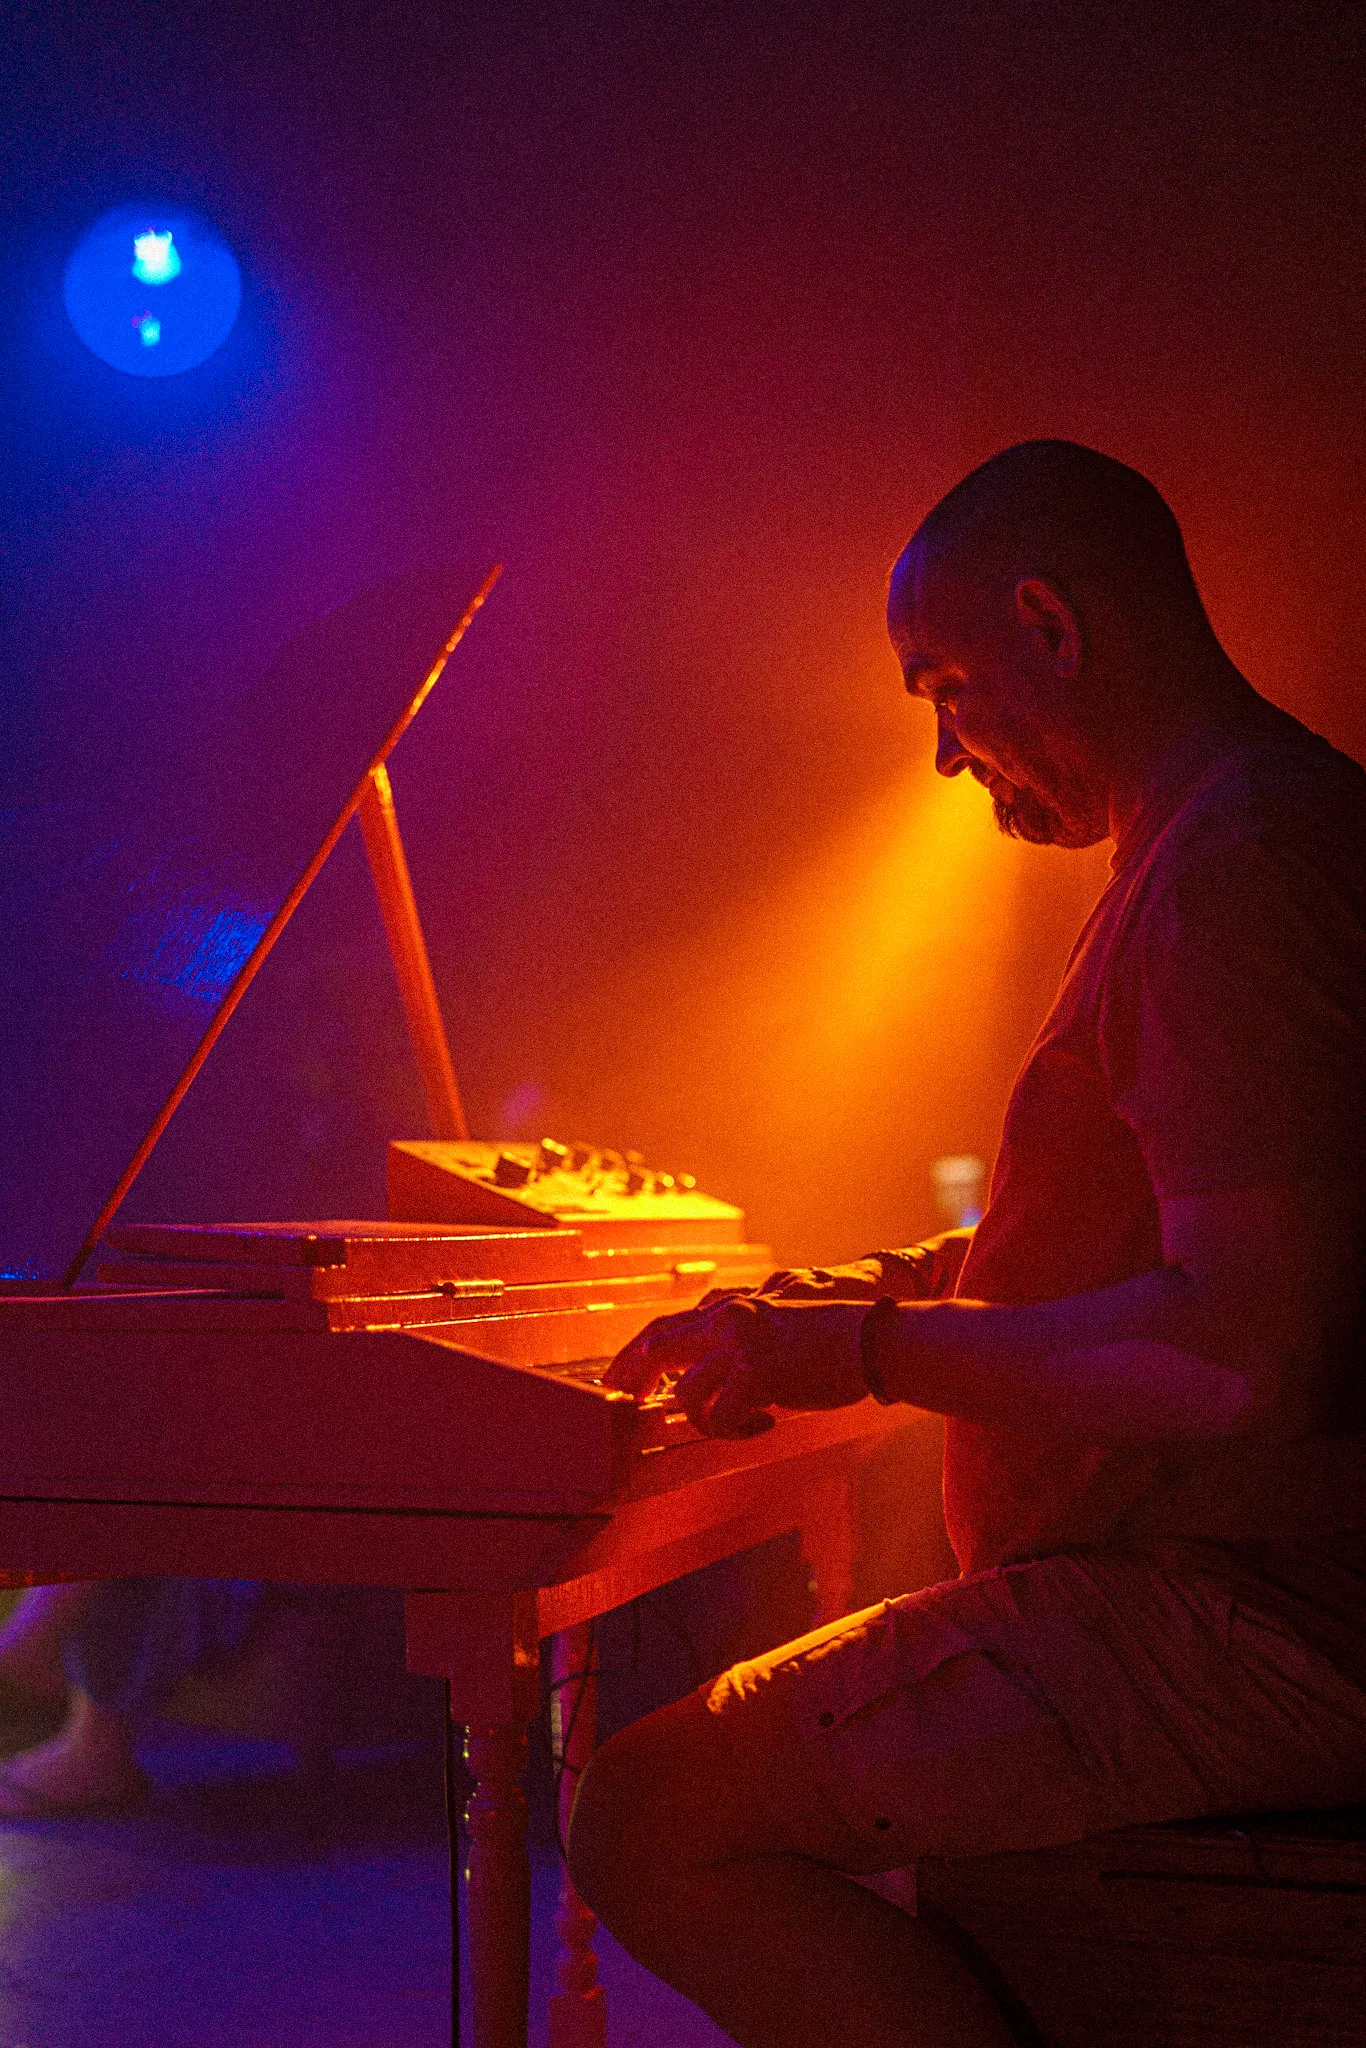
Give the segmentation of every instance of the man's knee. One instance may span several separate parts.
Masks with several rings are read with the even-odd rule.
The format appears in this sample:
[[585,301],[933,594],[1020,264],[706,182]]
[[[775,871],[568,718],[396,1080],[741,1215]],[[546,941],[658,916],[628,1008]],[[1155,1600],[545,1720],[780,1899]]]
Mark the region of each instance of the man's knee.
[[714,1711],[701,1691],[642,1719],[611,1739],[592,1758],[580,1784],[567,1842],[571,1875],[579,1893],[610,1927],[618,1914],[650,1910],[702,1871],[746,1856],[796,1854],[846,1868],[868,1867],[859,1842],[808,1781],[797,1757],[759,1700],[758,1710]]
[[567,1843],[568,1868],[577,1892],[608,1925],[613,1923],[618,1896],[639,1897],[642,1888],[686,1862],[687,1827],[680,1827],[680,1808],[687,1803],[687,1788],[678,1781],[689,1766],[678,1752],[679,1710],[665,1709],[621,1731],[593,1754],[581,1779],[574,1802]]
[[619,1775],[609,1743],[596,1751],[589,1761],[576,1790],[565,1847],[568,1870],[578,1894],[602,1917],[601,1880],[611,1875],[616,1859],[616,1842],[624,1803],[616,1781]]

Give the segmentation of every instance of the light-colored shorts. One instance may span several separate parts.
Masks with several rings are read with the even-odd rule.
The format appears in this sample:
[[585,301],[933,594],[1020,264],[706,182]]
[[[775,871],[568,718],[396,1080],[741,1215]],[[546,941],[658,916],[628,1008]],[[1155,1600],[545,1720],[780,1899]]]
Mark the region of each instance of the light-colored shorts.
[[709,1711],[729,1718],[740,1755],[784,1801],[804,1801],[850,1844],[843,1867],[865,1871],[894,1869],[925,1855],[954,1857],[1058,1844],[1124,1825],[1240,1811],[1334,1805],[1366,1800],[1366,1692],[1270,1616],[1245,1605],[1214,1580],[1170,1575],[1152,1564],[1072,1552],[979,1574],[866,1609],[724,1673],[706,1693]]

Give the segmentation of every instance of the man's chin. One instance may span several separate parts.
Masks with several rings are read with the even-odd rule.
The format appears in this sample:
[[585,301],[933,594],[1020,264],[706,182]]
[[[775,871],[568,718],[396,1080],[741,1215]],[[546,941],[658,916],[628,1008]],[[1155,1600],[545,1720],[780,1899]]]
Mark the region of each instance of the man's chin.
[[1094,844],[1107,836],[1104,828],[1097,829],[1089,822],[1067,820],[1032,791],[1011,786],[1008,790],[995,789],[990,791],[996,825],[1003,834],[1034,845],[1050,845],[1078,851]]

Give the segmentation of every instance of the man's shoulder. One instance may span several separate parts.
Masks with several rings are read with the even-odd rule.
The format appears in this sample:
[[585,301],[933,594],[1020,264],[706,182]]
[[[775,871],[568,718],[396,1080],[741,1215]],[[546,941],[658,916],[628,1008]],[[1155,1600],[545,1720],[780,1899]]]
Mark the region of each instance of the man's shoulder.
[[1292,716],[1268,706],[1269,723],[1229,750],[1227,801],[1231,822],[1271,838],[1286,834],[1309,845],[1331,835],[1349,848],[1366,840],[1366,769]]
[[1213,974],[1246,984],[1246,1000],[1254,1007],[1268,980],[1287,984],[1306,975],[1338,992],[1356,1017],[1366,1004],[1366,770],[1297,721],[1267,705],[1268,716],[1215,750],[1145,847],[1119,869],[1073,959],[1078,991],[1101,990],[1106,1010],[1123,1006],[1154,979],[1166,984],[1175,976],[1199,984]]
[[1214,898],[1240,882],[1252,887],[1271,870],[1283,874],[1287,881],[1326,886],[1334,895],[1366,908],[1366,769],[1293,718],[1267,705],[1267,716],[1223,745],[1147,851],[1146,868],[1150,903],[1172,894],[1193,905],[1204,889]]

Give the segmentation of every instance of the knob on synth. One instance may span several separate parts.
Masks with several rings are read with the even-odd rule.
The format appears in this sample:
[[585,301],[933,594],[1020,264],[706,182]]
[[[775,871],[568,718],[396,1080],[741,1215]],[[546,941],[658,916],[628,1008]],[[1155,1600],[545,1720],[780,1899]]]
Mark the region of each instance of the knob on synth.
[[505,1151],[500,1153],[494,1167],[493,1178],[495,1185],[504,1188],[516,1188],[525,1186],[532,1179],[533,1169],[530,1163]]

